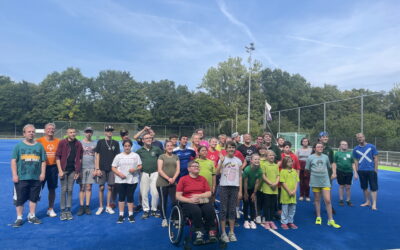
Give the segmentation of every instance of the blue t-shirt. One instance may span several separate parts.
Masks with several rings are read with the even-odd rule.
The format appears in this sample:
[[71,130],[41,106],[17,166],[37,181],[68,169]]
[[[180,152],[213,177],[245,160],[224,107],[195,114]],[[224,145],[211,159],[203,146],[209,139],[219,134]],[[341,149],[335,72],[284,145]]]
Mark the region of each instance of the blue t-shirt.
[[372,144],[367,143],[365,146],[359,146],[361,145],[356,146],[353,150],[353,158],[357,160],[358,162],[358,170],[363,171],[374,171],[375,169],[374,157],[378,155],[378,151],[377,151],[375,146]]
[[188,174],[188,169],[187,171],[188,164],[190,161],[196,157],[196,152],[190,147],[186,147],[185,149],[179,148],[181,147],[177,147],[173,150],[173,154],[177,155],[179,157],[180,163],[180,172],[179,177],[184,176]]

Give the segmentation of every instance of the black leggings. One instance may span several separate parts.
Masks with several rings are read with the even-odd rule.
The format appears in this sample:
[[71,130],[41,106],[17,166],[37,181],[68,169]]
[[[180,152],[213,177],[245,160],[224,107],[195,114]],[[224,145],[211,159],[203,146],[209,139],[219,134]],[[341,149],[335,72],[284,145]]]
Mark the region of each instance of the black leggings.
[[278,195],[276,194],[263,194],[264,198],[263,196],[264,204],[263,203],[264,212],[264,216],[266,221],[272,221],[276,211],[277,201]]
[[[199,231],[203,230],[203,228],[207,229],[208,230],[215,230],[215,212],[212,204],[210,203],[200,204],[182,203],[184,202],[180,203],[180,204],[182,208],[184,215],[188,217],[192,222],[194,231]],[[204,218],[204,227],[203,226],[203,222],[202,218]]]
[[176,192],[176,185],[174,184],[172,185],[161,187],[157,187],[160,199],[161,213],[162,219],[166,219],[167,206],[168,202],[168,195],[170,198],[173,206],[174,205],[176,204],[176,196],[175,198]]
[[119,202],[125,202],[126,199],[127,203],[133,203],[134,199],[134,193],[137,186],[137,183],[133,184],[121,183],[119,183],[114,185],[118,186],[117,187],[119,199]]
[[254,190],[255,189],[248,189],[247,191],[248,195],[248,199],[246,202],[243,198],[243,208],[244,220],[248,220],[249,210],[250,207],[250,220],[254,220],[256,215],[256,204],[251,199],[251,195],[253,194]]

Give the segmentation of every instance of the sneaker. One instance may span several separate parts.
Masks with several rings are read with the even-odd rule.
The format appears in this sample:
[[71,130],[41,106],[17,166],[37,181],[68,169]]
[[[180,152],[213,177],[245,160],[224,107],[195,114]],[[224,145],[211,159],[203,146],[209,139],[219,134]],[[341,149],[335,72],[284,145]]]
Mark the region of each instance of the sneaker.
[[271,228],[272,229],[277,230],[278,228],[273,221],[270,221],[269,224]]
[[85,207],[84,206],[80,206],[78,212],[77,211],[77,216],[82,216],[84,213]]
[[132,215],[130,215],[128,216],[128,220],[130,223],[134,223],[135,221],[133,213]]
[[142,216],[141,218],[144,219],[148,219],[149,217],[149,212],[147,212],[145,211]]
[[262,217],[261,222],[261,223],[265,223],[265,217]]
[[234,233],[232,232],[230,232],[228,236],[229,237],[229,241],[232,242],[236,242],[237,240],[237,239]]
[[288,226],[292,229],[298,229],[298,227],[293,223],[288,223]]
[[261,216],[257,216],[255,220],[255,221],[257,224],[261,224]]
[[104,212],[104,208],[103,207],[99,207],[95,214],[98,215],[99,215]]
[[311,201],[310,197],[306,197],[306,201],[309,202]]
[[316,217],[315,225],[316,224],[317,225],[321,225],[322,223],[322,218],[320,217]]
[[21,219],[17,219],[12,225],[12,227],[17,228],[22,226],[23,224],[23,220]]
[[263,227],[268,230],[271,229],[270,224],[269,222],[264,222],[266,223],[262,224]]
[[85,209],[85,214],[87,215],[91,215],[91,211],[89,206],[86,206]]
[[67,215],[65,211],[62,211],[60,216],[60,220],[62,221],[67,220]]
[[342,200],[340,200],[339,203],[340,206],[344,206],[344,201]]
[[156,211],[151,211],[151,216],[152,216],[156,218],[160,218],[160,213]]
[[250,221],[250,228],[252,229],[256,229],[257,227],[255,222],[254,221]]
[[66,212],[67,220],[72,220],[73,218],[71,211],[67,211],[69,212]]
[[139,212],[142,211],[142,205],[140,204],[138,204],[134,209],[135,212]]
[[300,196],[299,199],[299,201],[303,201],[304,199],[304,197]]
[[41,220],[40,220],[35,216],[31,217],[28,217],[28,222],[34,224],[42,224]]
[[162,221],[162,225],[160,226],[164,227],[168,227],[168,223],[167,219],[163,219]]
[[197,245],[204,244],[203,233],[200,231],[196,231],[195,234],[195,239],[193,243],[195,245]]
[[239,209],[237,209],[236,212],[236,219],[240,219],[241,217],[241,215]]
[[228,243],[230,241],[229,238],[226,233],[224,233],[221,235],[221,239],[220,237],[221,241],[222,241],[226,243]]
[[247,220],[243,223],[245,224],[243,225],[245,229],[250,229],[250,225],[248,221]]
[[55,209],[48,209],[47,211],[47,215],[50,217],[56,217],[57,215],[54,210]]
[[337,224],[336,224],[334,220],[329,220],[327,224],[329,226],[331,226],[335,228],[341,228],[341,226]]
[[120,224],[124,222],[124,216],[120,215],[118,218],[117,222],[116,223]]
[[351,201],[349,200],[350,201],[346,201],[347,205],[352,207],[353,205]]
[[216,242],[218,241],[217,236],[217,231],[215,230],[210,230],[209,233],[209,241],[212,242]]
[[281,228],[285,230],[288,230],[289,228],[287,224],[281,224]]
[[115,211],[110,207],[106,207],[106,211],[105,209],[106,213],[111,214],[115,214]]

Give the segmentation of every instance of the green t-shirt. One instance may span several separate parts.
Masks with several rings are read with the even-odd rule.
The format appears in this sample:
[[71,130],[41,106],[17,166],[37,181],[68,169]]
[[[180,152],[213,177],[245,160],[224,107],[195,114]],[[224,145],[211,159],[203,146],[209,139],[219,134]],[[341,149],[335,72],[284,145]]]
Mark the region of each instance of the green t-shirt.
[[143,147],[136,151],[136,153],[140,156],[142,163],[142,171],[149,174],[156,172],[157,172],[157,161],[159,157],[159,156],[163,154],[163,152],[160,148],[156,146],[152,146],[149,150],[144,147]]
[[[260,160],[260,163],[263,174],[265,174],[267,179],[271,182],[276,182],[277,179],[280,174],[279,172],[279,168],[278,164],[274,163],[270,163],[266,160]],[[271,188],[267,183],[263,181],[261,185],[261,192],[265,194],[278,194],[278,187],[277,187],[274,189]]]
[[[285,183],[289,190],[294,190],[294,189],[299,181],[299,177],[296,170],[294,169],[282,169],[280,175],[280,181],[281,183]],[[282,185],[281,190],[281,204],[296,204],[296,194],[293,196],[289,196],[289,195]]]
[[12,156],[12,159],[16,159],[17,165],[17,173],[19,180],[38,180],[41,173],[41,168],[42,162],[46,161],[46,153],[41,143],[37,143],[33,145],[28,145],[23,142],[19,142],[14,148]]
[[214,162],[211,160],[207,159],[203,160],[204,159],[197,158],[195,161],[199,163],[200,169],[199,175],[204,177],[207,181],[211,190],[212,187],[212,177],[216,174],[215,171]]
[[[171,178],[175,175],[177,163],[179,160],[178,156],[173,154],[172,156],[168,156],[167,154],[161,154],[163,155],[159,156],[159,159],[163,161],[162,169],[165,174],[169,177]],[[157,187],[163,187],[171,185],[169,183],[169,182],[160,175],[159,174],[156,184]]]
[[[249,179],[248,180],[247,187],[249,189],[254,189],[256,182],[257,179],[262,179],[262,171],[260,167],[259,167],[256,169],[252,169],[250,165],[244,169],[242,176],[244,182],[245,178]],[[244,185],[243,186],[244,188]]]
[[334,156],[334,162],[335,162],[337,166],[337,170],[350,173],[353,171],[352,165],[354,161],[352,157],[352,152],[349,151],[345,152],[341,151],[337,151]]

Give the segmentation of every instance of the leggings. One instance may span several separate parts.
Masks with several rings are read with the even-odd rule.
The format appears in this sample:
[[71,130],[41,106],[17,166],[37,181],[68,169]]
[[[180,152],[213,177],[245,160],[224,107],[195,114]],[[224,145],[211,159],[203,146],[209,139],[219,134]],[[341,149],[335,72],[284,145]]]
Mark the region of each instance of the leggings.
[[73,172],[64,172],[64,177],[60,180],[61,184],[61,191],[60,206],[61,210],[70,209],[71,209],[72,203],[72,192],[73,188],[75,171],[71,171]]
[[125,202],[126,199],[127,203],[133,203],[134,201],[134,193],[137,186],[137,183],[133,184],[123,183],[117,183],[115,184],[118,192],[118,197],[119,197],[118,201],[121,202]]
[[174,205],[176,204],[176,196],[175,198],[176,192],[176,186],[177,185],[173,184],[172,185],[160,187],[157,187],[157,189],[159,193],[161,209],[161,213],[162,219],[166,219],[167,206],[168,202],[168,196],[169,196],[173,206]]
[[276,194],[263,194],[263,198],[264,204],[263,203],[264,211],[264,216],[266,221],[272,221],[276,211],[276,207],[278,195]]
[[230,220],[235,220],[236,216],[236,208],[238,196],[239,188],[238,186],[220,186],[220,194],[219,192],[221,208],[220,215],[221,220],[224,221],[227,219]]
[[244,220],[248,220],[249,210],[250,208],[250,220],[254,220],[256,215],[256,204],[251,199],[251,195],[253,194],[254,190],[255,189],[249,189],[247,190],[248,196],[249,196],[247,201],[246,202],[243,198],[243,206]]
[[[210,230],[214,230],[215,228],[215,212],[212,203],[198,204],[184,203],[180,203],[182,207],[183,212],[185,216],[189,217],[192,222],[194,227],[194,231],[201,231],[205,227],[205,229]],[[204,227],[203,226],[203,217],[204,219]]]

